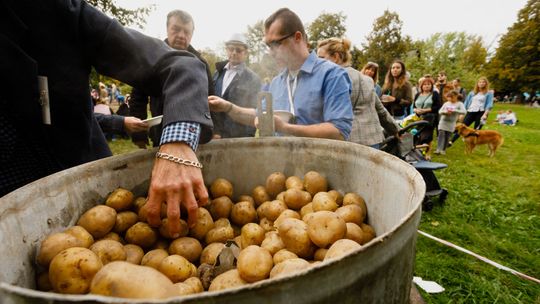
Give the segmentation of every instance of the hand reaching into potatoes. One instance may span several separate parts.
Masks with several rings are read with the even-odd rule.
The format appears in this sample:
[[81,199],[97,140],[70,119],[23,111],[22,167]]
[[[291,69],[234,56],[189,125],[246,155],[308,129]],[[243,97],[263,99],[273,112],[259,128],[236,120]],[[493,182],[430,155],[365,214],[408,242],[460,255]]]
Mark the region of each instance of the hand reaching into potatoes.
[[[198,207],[203,206],[208,202],[208,193],[204,184],[201,169],[196,167],[178,164],[166,159],[156,158],[152,172],[152,176],[148,196],[148,201],[146,205],[148,223],[152,226],[157,227],[161,225],[160,215],[162,203],[166,203],[167,209],[167,217],[169,225],[169,234],[176,238],[180,231],[180,204],[184,205],[188,213],[188,226],[193,227],[196,223]],[[179,155],[188,160],[197,161],[197,158],[190,146],[183,142],[162,144],[160,151],[171,155]]]

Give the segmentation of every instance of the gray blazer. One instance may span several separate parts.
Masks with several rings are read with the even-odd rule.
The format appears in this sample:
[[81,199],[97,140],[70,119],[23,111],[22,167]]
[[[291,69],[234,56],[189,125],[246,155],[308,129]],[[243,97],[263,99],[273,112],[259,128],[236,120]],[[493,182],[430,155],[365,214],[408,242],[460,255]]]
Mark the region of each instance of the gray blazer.
[[397,133],[399,129],[398,125],[388,111],[385,109],[375,91],[373,80],[351,67],[347,67],[346,69],[351,80],[352,84],[351,103],[352,101],[354,116],[351,134],[349,141],[369,146],[382,142],[385,137],[383,132],[383,128],[390,135]]

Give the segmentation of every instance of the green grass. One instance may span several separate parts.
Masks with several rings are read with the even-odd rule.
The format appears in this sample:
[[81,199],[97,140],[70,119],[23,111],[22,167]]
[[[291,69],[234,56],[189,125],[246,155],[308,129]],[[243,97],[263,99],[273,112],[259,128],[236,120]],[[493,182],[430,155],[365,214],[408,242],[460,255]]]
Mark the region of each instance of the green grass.
[[[487,146],[478,146],[472,155],[465,156],[463,142],[457,141],[444,156],[434,156],[432,160],[448,164],[448,168],[436,171],[440,184],[450,191],[445,205],[436,204],[432,211],[423,213],[419,229],[472,251],[503,265],[536,278],[540,277],[540,110],[519,105],[497,104],[485,129],[499,130],[506,140],[494,158],[487,157]],[[525,280],[480,261],[466,254],[445,246],[418,234],[415,275],[442,285],[446,290],[439,294],[429,294],[419,290],[427,303],[540,303],[540,284]],[[513,109],[520,121],[513,127],[499,125],[493,121],[497,110]],[[119,140],[109,143],[115,155],[138,149],[128,140]]]

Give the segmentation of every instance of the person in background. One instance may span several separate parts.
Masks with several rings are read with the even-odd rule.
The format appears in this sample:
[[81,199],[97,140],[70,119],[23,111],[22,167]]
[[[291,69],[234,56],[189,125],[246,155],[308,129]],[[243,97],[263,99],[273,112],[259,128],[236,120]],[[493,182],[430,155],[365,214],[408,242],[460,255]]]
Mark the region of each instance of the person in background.
[[[166,23],[167,37],[164,42],[174,49],[186,51],[194,55],[205,65],[207,77],[208,90],[208,94],[214,95],[214,89],[210,69],[208,64],[190,43],[195,29],[193,18],[187,12],[180,10],[174,10],[168,13]],[[152,117],[163,115],[166,109],[160,99],[146,92],[140,88],[134,87],[131,93],[130,115],[137,117],[144,120],[148,117],[147,108],[150,102],[150,110]],[[148,133],[145,132],[132,134],[132,141],[140,148],[145,148],[149,144],[148,139],[149,136],[154,147],[159,146],[162,135],[163,124],[151,127]]]
[[[464,125],[470,126],[473,122],[475,129],[481,129],[482,125],[482,121],[487,121],[489,113],[493,107],[493,92],[489,88],[489,80],[485,77],[480,77],[477,82],[473,90],[468,94],[464,104],[467,111],[463,121]],[[459,138],[459,134],[454,131],[454,135],[449,143],[449,146]]]
[[[252,108],[257,108],[257,96],[260,91],[262,85],[259,76],[246,66],[245,62],[248,56],[248,47],[246,37],[242,34],[234,34],[225,44],[228,57],[228,60],[216,63],[216,71],[214,75],[213,81],[215,85],[215,95],[208,96],[208,100],[221,98],[241,107]],[[214,124],[214,133],[213,138],[217,139],[222,138],[249,137],[255,136],[256,128],[251,126],[240,124],[231,119],[226,113],[220,112],[212,113]]]
[[378,83],[379,79],[379,65],[373,62],[369,62],[362,68],[361,72],[365,75],[373,79],[375,91],[378,97],[381,97],[382,93],[382,89]]
[[[0,156],[0,197],[26,184],[53,173],[88,162],[112,155],[94,114],[88,87],[92,66],[98,73],[140,88],[153,95],[160,96],[165,109],[163,118],[164,134],[159,151],[153,164],[146,206],[149,225],[161,226],[160,210],[166,203],[170,234],[177,238],[180,231],[180,204],[188,211],[188,225],[194,226],[198,208],[209,201],[200,167],[180,164],[163,157],[170,155],[198,163],[195,152],[199,143],[208,142],[211,138],[212,123],[207,101],[207,80],[204,64],[189,52],[174,51],[161,41],[127,28],[82,0],[41,0],[0,1],[0,9],[5,27],[0,27],[0,73],[10,75],[3,84],[14,90],[3,93],[0,99],[0,140],[2,144]],[[48,89],[49,108],[40,105],[40,91]],[[38,87],[38,76],[47,77],[48,87]],[[50,120],[42,118],[42,114],[50,111]]]
[[444,103],[440,109],[439,108],[440,120],[438,126],[439,131],[438,133],[437,148],[434,154],[446,154],[446,149],[451,136],[454,131],[459,115],[462,115],[466,113],[466,110],[463,104],[459,99],[463,98],[458,92],[454,90],[455,91],[449,91],[446,96],[448,101]]
[[453,84],[448,82],[447,75],[445,71],[440,71],[438,74],[437,80],[435,84],[435,88],[438,92],[441,97],[441,102],[446,102],[446,94],[450,91],[455,89],[453,85]]
[[401,120],[407,115],[407,108],[411,105],[413,98],[411,85],[406,78],[406,70],[405,65],[401,60],[397,59],[392,62],[386,75],[384,84],[382,89],[383,93],[381,100],[388,111],[396,120]]
[[[288,8],[282,8],[272,14],[264,23],[265,31],[264,40],[269,49],[269,53],[283,70],[272,80],[269,90],[273,97],[273,110],[284,110],[293,113],[295,123],[283,121],[278,117],[274,115],[275,131],[287,135],[347,140],[350,134],[353,116],[350,98],[351,84],[346,71],[334,63],[318,58],[315,52],[310,53],[303,24],[299,17]],[[256,124],[256,109],[239,107],[229,102],[209,100],[211,111],[226,112],[235,121],[250,125]]]
[[375,91],[372,78],[362,73],[351,67],[351,60],[352,56],[350,51],[351,43],[348,39],[340,38],[330,38],[318,42],[317,53],[319,57],[329,60],[345,68],[352,83],[351,101],[353,106],[354,117],[349,141],[369,146],[378,149],[381,142],[385,139],[383,128],[388,134],[397,135],[399,127],[392,117],[384,107],[381,102]]
[[506,113],[506,115],[503,120],[503,123],[504,125],[515,126],[516,122],[517,122],[517,118],[515,114],[512,110],[508,110]]
[[434,80],[430,77],[422,77],[419,86],[420,91],[416,95],[414,99],[413,108],[414,113],[422,119],[430,123],[422,129],[419,138],[419,144],[426,144],[427,148],[425,152],[425,156],[428,161],[432,157],[430,155],[434,129],[437,125],[436,121],[438,120],[438,112],[441,106],[439,93],[434,90]]
[[462,100],[464,100],[466,96],[467,96],[466,91],[461,85],[461,82],[459,78],[457,78],[452,81],[452,85],[455,91],[462,96]]

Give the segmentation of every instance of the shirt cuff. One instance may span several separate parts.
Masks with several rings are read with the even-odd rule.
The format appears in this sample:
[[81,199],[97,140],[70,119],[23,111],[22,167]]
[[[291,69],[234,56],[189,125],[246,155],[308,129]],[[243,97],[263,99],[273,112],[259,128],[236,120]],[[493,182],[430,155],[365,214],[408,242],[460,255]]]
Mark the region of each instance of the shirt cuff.
[[161,138],[160,145],[173,142],[185,142],[191,147],[193,151],[197,150],[201,129],[200,124],[192,122],[178,122],[167,125],[163,130]]

